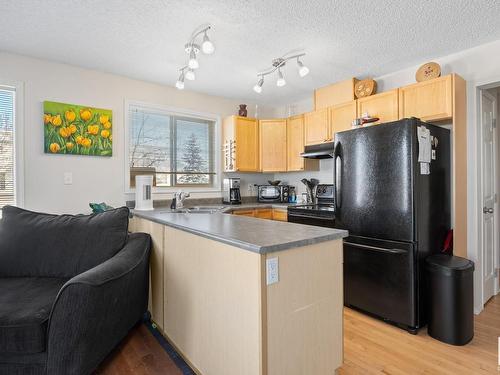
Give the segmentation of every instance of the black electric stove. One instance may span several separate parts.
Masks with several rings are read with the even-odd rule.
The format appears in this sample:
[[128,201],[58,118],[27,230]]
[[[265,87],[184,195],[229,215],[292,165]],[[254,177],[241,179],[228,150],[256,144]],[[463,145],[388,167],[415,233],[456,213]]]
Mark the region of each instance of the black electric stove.
[[334,227],[335,221],[334,185],[328,184],[321,184],[317,186],[316,195],[316,199],[317,203],[313,204],[307,204],[288,207],[288,221],[290,222],[327,227]]

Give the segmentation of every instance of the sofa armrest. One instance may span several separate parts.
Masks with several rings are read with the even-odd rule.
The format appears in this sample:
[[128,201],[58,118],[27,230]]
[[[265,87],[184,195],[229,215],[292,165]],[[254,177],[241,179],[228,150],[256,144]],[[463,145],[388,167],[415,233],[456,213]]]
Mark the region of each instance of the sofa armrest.
[[149,259],[151,240],[149,235],[142,233],[135,233],[130,235],[124,248],[109,260],[69,280],[61,289],[52,308],[48,327],[47,366],[47,373],[56,375],[89,374],[127,334],[147,310],[149,279]]

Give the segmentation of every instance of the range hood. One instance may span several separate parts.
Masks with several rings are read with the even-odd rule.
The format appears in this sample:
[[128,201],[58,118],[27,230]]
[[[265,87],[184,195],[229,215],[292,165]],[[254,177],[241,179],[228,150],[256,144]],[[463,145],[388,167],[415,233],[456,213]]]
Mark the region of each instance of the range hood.
[[320,159],[333,158],[334,150],[334,142],[327,142],[315,145],[305,146],[304,152],[300,154],[303,158]]

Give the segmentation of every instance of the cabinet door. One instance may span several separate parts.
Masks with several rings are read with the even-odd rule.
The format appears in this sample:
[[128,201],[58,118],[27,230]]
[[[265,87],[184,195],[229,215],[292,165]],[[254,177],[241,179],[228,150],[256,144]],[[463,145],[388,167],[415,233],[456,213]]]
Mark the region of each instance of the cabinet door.
[[261,172],[275,172],[286,171],[287,157],[287,138],[286,119],[274,119],[272,120],[260,120],[260,141],[261,163]]
[[287,171],[299,171],[304,170],[304,158],[299,155],[304,151],[304,115],[289,117],[287,124]]
[[265,219],[269,219],[270,221],[273,217],[273,210],[271,209],[256,209],[255,212],[255,217]]
[[234,118],[235,124],[236,146],[236,168],[238,171],[251,172],[260,171],[259,160],[259,122],[255,119],[236,116]]
[[232,214],[237,215],[243,216],[247,216],[254,217],[254,210],[236,210],[232,212]]
[[357,102],[354,100],[348,102],[331,107],[331,117],[332,133],[334,134],[343,131],[352,129],[352,121],[357,118]]
[[401,118],[416,117],[426,121],[436,121],[450,119],[452,118],[452,75],[441,77],[427,81],[422,82],[401,88],[399,92],[400,98],[400,112]]
[[380,119],[376,124],[399,120],[398,89],[393,90],[370,96],[363,98],[357,100],[358,106],[358,115],[361,116],[366,113],[370,116],[375,117],[379,117]]
[[287,211],[285,210],[277,209],[273,209],[273,220],[280,221],[287,221]]
[[327,108],[314,111],[304,114],[305,136],[305,145],[309,145],[322,143],[333,139],[332,135],[330,134],[329,113],[329,109]]

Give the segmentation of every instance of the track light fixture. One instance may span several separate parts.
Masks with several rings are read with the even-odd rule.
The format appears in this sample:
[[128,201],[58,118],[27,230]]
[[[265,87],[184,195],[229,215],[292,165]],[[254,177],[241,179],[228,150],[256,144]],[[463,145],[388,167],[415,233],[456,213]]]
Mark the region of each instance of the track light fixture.
[[189,68],[185,73],[185,77],[187,80],[191,80],[191,81],[195,80],[195,74],[193,69]]
[[175,85],[177,89],[181,90],[184,89],[184,77],[185,79],[184,72],[184,68],[183,70],[182,68],[181,73]]
[[261,77],[257,83],[254,87],[255,88],[253,88],[255,92],[260,93],[262,92],[262,86],[264,82],[264,79],[262,75]]
[[[187,65],[180,69],[181,73],[179,78],[176,83],[176,87],[182,90],[184,87],[184,78],[192,81],[196,79],[194,71],[199,68],[198,54],[201,50],[205,54],[211,54],[215,51],[215,47],[212,41],[209,39],[208,32],[213,27],[210,25],[197,29],[193,33],[189,42],[185,44],[184,48],[186,53],[189,55]],[[203,34],[203,37],[201,47],[196,42],[197,37]]]
[[253,88],[256,93],[261,93],[264,81],[264,77],[277,71],[278,73],[278,78],[275,84],[279,87],[282,87],[286,85],[286,81],[283,74],[282,69],[286,64],[289,60],[296,59],[298,67],[298,73],[301,78],[305,77],[309,73],[309,69],[304,65],[300,59],[301,57],[305,56],[305,52],[300,54],[295,54],[289,56],[285,55],[279,58],[272,60],[272,67],[264,71],[258,73],[257,75],[259,79],[257,83]]

